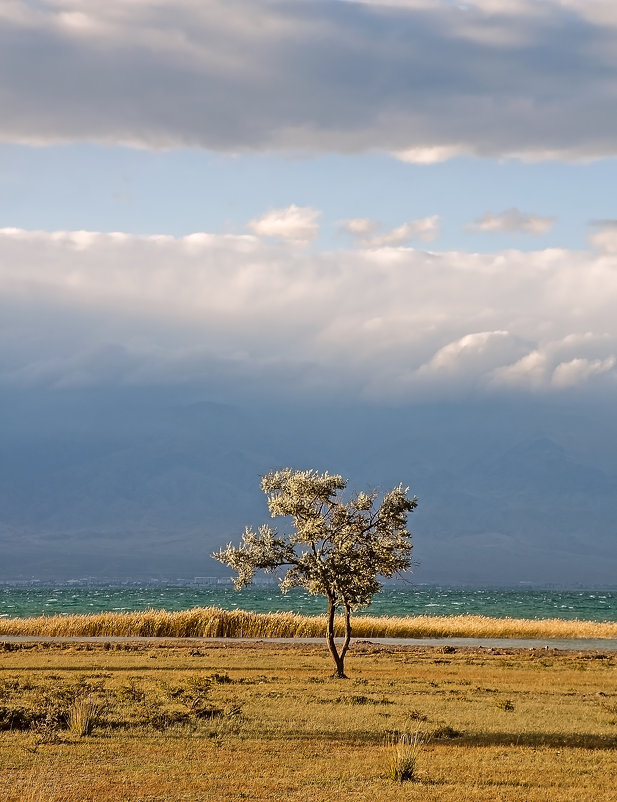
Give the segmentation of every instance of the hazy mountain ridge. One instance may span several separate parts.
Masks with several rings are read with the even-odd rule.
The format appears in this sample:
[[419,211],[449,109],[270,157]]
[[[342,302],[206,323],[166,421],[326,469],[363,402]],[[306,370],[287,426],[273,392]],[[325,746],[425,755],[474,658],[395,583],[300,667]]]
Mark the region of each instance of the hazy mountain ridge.
[[[617,567],[615,492],[617,488],[617,466],[605,452],[596,466],[585,461],[584,428],[579,432],[580,449],[570,427],[567,445],[556,440],[554,432],[542,433],[540,423],[495,438],[488,418],[470,410],[467,420],[452,420],[433,407],[394,410],[387,420],[368,408],[351,410],[345,415],[289,414],[206,403],[146,410],[130,427],[125,416],[120,428],[113,415],[101,416],[99,426],[87,429],[78,418],[54,437],[41,438],[32,432],[5,432],[0,460],[0,539],[3,555],[0,578],[61,575],[193,576],[220,572],[220,567],[208,557],[213,548],[239,536],[245,524],[257,524],[268,517],[258,478],[269,469],[289,464],[341,472],[350,478],[350,489],[387,488],[400,481],[411,485],[422,501],[410,524],[415,536],[416,578],[420,581],[570,581],[607,582]],[[497,419],[508,413],[492,410]]]

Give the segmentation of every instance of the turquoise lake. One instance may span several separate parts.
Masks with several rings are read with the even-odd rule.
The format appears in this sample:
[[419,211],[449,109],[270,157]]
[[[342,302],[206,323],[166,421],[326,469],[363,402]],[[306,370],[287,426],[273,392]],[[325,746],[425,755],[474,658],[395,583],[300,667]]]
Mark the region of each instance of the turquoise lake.
[[[228,585],[133,584],[129,585],[45,585],[37,584],[0,586],[0,617],[6,618],[44,615],[144,610],[149,608],[175,610],[214,606],[229,610],[242,609],[258,612],[289,611],[305,614],[322,614],[325,610],[325,601],[297,589],[283,596],[276,585],[255,586],[238,592]],[[374,598],[373,604],[357,614],[397,616],[478,614],[493,617],[515,617],[537,619],[553,618],[604,621],[617,621],[617,590],[554,590],[451,588],[408,585],[386,588]]]

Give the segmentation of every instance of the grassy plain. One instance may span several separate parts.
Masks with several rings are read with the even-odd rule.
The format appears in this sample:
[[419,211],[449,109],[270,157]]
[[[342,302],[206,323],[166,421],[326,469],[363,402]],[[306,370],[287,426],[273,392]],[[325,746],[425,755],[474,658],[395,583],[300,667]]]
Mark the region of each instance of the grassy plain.
[[[617,774],[617,655],[538,649],[520,651],[508,650],[388,647],[356,642],[347,660],[348,680],[331,679],[329,658],[321,644],[187,643],[0,644],[0,799],[15,802],[161,801],[200,800],[293,800],[299,802],[426,800],[430,802],[509,801],[614,800]],[[402,734],[420,737],[416,782],[396,784],[388,778],[393,746]],[[67,727],[68,713],[86,708],[92,713],[91,735],[80,735],[79,726]]]

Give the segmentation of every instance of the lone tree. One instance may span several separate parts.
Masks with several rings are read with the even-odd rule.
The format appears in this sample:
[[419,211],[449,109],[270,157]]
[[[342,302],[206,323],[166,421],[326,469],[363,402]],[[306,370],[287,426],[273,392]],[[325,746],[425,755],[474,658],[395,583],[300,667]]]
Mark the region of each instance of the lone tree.
[[[352,635],[351,612],[368,604],[381,587],[378,577],[390,577],[411,567],[411,534],[406,529],[408,514],[416,508],[418,499],[408,497],[409,489],[400,485],[384,495],[377,507],[378,493],[361,493],[345,503],[337,495],[346,488],[348,482],[339,475],[321,474],[313,470],[301,471],[287,469],[269,472],[260,482],[272,517],[290,517],[293,521],[293,532],[280,535],[268,525],[259,526],[257,533],[247,526],[238,548],[231,544],[212,556],[233,569],[237,575],[234,583],[237,589],[250,585],[258,568],[270,573],[285,568],[280,580],[280,588],[284,593],[295,587],[301,587],[316,595],[324,595],[328,603],[326,637],[328,649],[336,666],[332,676],[345,678],[344,663]],[[344,640],[339,652],[334,638],[334,622],[337,609],[343,611],[345,624]]]

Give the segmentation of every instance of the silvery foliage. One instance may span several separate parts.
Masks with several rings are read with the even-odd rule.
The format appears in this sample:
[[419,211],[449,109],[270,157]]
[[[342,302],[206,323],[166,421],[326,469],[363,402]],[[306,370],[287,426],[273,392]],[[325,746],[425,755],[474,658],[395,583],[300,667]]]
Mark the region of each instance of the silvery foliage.
[[313,470],[300,471],[287,469],[268,473],[261,481],[272,517],[287,517],[293,520],[293,532],[281,535],[269,525],[261,525],[256,532],[247,526],[239,546],[229,545],[213,556],[236,571],[235,587],[240,588],[251,584],[257,570],[262,569],[271,574],[285,568],[280,579],[281,591],[286,592],[295,587],[303,587],[312,594],[325,595],[331,604],[353,609],[367,605],[375,593],[382,589],[378,576],[389,578],[410,567],[412,547],[410,532],[406,528],[408,515],[417,505],[417,499],[408,497],[409,489],[400,485],[384,495],[381,504],[377,505],[378,494],[361,492],[347,502],[340,501],[338,494],[346,488],[348,482],[339,475],[321,474]]

